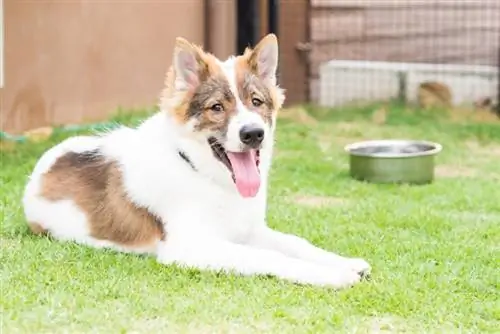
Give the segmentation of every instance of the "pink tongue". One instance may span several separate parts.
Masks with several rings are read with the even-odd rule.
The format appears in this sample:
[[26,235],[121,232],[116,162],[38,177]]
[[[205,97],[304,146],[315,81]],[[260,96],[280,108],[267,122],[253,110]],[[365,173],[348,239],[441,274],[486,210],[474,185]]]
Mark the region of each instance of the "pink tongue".
[[259,189],[261,180],[260,179],[260,174],[256,164],[256,150],[252,150],[247,152],[227,152],[227,155],[231,163],[235,179],[237,189],[243,197],[254,197],[257,193]]

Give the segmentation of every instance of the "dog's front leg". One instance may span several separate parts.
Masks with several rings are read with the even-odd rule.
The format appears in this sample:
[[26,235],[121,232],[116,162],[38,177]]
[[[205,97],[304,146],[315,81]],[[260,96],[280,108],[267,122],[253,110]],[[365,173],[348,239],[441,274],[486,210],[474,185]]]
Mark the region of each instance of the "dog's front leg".
[[267,226],[260,226],[255,230],[250,239],[249,244],[262,249],[274,250],[291,257],[335,268],[347,267],[361,275],[367,275],[370,271],[370,265],[362,259],[343,257],[332,252],[327,251],[315,246],[305,239],[297,236],[280,232],[272,229]]
[[202,270],[209,270],[222,271],[244,275],[270,275],[285,280],[297,283],[332,287],[337,289],[351,286],[361,279],[358,273],[340,268],[335,268],[324,266],[290,257],[272,250],[254,248],[247,245],[236,244],[223,240],[212,240],[208,239],[200,240],[194,240],[186,238],[185,240],[179,239],[170,239],[158,250],[158,262],[165,264],[176,264],[182,267],[196,268]]

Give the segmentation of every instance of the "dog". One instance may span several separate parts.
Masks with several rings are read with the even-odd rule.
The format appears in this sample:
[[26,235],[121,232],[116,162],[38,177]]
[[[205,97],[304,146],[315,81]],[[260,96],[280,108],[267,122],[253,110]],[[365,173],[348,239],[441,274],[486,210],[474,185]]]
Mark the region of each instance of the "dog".
[[175,42],[172,64],[167,73],[157,112],[133,128],[123,126],[95,135],[78,135],[64,140],[46,151],[37,162],[25,187],[23,206],[27,222],[33,233],[50,235],[56,240],[123,252],[149,254],[162,264],[250,276],[265,275],[295,283],[327,287],[338,289],[350,287],[370,272],[370,265],[362,259],[344,257],[317,247],[303,238],[271,229],[266,223],[266,198],[278,110],[282,107],[286,92],[277,84],[278,40],[274,34],[269,34],[243,53],[223,61],[179,36]]

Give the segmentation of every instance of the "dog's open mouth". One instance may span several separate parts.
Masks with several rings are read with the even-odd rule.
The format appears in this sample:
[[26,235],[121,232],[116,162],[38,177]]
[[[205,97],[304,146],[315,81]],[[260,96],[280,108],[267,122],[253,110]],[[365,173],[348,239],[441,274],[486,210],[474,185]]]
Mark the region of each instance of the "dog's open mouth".
[[232,152],[226,151],[222,144],[221,144],[213,137],[209,137],[208,142],[216,158],[224,164],[229,170],[240,194],[244,197],[254,197],[259,190],[261,181],[259,168],[260,158],[260,151],[254,149],[241,152]]

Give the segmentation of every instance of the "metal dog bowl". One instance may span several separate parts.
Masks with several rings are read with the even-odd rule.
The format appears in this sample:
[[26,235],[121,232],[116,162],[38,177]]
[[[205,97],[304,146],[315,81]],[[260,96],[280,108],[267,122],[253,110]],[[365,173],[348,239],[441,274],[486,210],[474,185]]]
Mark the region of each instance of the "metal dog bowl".
[[440,144],[426,141],[404,140],[374,140],[355,143],[346,146],[345,149],[350,155],[350,174],[354,179],[376,183],[397,183],[420,184],[432,183],[434,176],[434,157],[443,149]]

